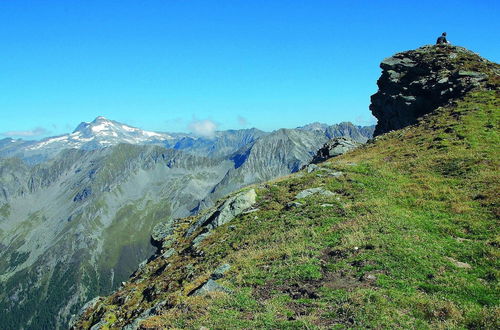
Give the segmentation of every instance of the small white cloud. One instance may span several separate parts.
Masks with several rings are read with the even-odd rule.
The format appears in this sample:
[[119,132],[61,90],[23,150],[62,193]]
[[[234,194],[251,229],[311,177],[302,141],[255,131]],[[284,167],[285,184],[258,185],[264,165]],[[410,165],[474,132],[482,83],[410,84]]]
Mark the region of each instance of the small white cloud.
[[42,127],[37,127],[31,130],[21,131],[12,131],[4,132],[0,133],[0,135],[4,136],[13,137],[36,137],[48,134],[51,132]]
[[198,136],[207,137],[209,138],[214,136],[216,130],[218,126],[214,121],[206,119],[207,120],[200,120],[194,119],[189,123],[188,128],[192,133]]
[[248,120],[242,116],[238,116],[237,121],[238,119],[238,124],[243,127],[247,126],[248,124]]

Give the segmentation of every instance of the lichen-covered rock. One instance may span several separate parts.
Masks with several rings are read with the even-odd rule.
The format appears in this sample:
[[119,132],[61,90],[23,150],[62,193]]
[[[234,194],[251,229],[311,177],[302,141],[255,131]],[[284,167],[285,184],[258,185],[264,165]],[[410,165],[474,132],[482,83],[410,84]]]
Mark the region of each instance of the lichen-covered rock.
[[167,250],[162,254],[161,258],[162,257],[163,259],[167,259],[174,255],[176,252],[176,250],[172,248],[171,248]]
[[222,225],[232,220],[233,218],[249,209],[256,201],[256,193],[254,189],[243,191],[229,198],[221,205],[211,212],[209,212],[203,216],[187,230],[185,236],[187,237],[201,227],[205,227],[207,231],[209,231]]
[[416,123],[418,118],[453,100],[461,97],[471,90],[487,83],[488,77],[487,71],[498,76],[498,67],[493,63],[462,47],[447,45],[445,46],[425,46],[414,50],[398,53],[382,61],[380,65],[383,71],[377,83],[379,89],[377,93],[372,95],[370,109],[378,121],[375,131],[375,136]]
[[211,275],[212,280],[216,280],[224,277],[226,273],[230,270],[231,266],[228,264],[222,264],[221,266],[217,267]]
[[160,302],[156,304],[152,307],[147,309],[143,312],[129,324],[124,326],[121,330],[137,330],[141,328],[140,325],[141,322],[150,317],[157,315],[168,305],[167,301],[160,301]]
[[174,230],[175,221],[173,218],[169,218],[167,221],[156,224],[154,227],[151,234],[151,244],[159,248],[159,249],[168,247],[170,242],[169,237],[173,234]]
[[336,195],[332,192],[326,189],[319,187],[315,188],[312,188],[306,189],[298,193],[295,197],[295,199],[302,199],[308,197],[312,195],[317,194],[325,196],[332,196]]
[[319,170],[319,167],[317,165],[313,164],[309,164],[304,167],[307,172],[310,173],[311,173],[315,171]]
[[98,296],[84,304],[84,306],[80,309],[78,313],[73,315],[72,316],[69,322],[69,329],[73,329],[75,325],[85,312],[88,309],[93,309],[97,304],[103,300],[103,297]]
[[233,292],[229,289],[219,284],[214,280],[210,279],[201,286],[193,291],[190,295],[195,296],[200,296],[205,295],[212,292],[220,292],[229,293]]
[[316,155],[312,161],[313,164],[322,162],[330,158],[343,154],[360,146],[360,143],[349,138],[342,137],[338,138],[334,138],[326,142],[321,149],[319,149]]

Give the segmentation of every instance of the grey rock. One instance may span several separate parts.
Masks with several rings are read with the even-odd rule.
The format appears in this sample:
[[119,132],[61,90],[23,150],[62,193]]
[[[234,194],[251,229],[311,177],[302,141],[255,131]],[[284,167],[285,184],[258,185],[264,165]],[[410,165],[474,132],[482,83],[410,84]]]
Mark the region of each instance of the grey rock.
[[465,71],[461,70],[458,72],[458,76],[463,77],[470,77],[475,78],[481,80],[487,79],[488,77],[489,76],[483,73],[471,71]]
[[171,248],[167,250],[162,254],[162,257],[163,259],[167,259],[174,255],[176,252],[176,250],[172,248]]
[[243,214],[248,214],[252,213],[257,212],[261,209],[257,208],[252,208],[254,209],[250,209],[242,213]]
[[175,221],[171,216],[166,222],[162,222],[157,224],[153,229],[151,235],[151,244],[159,248],[165,248],[171,243],[168,238],[174,233],[174,229]]
[[299,202],[289,202],[291,203],[287,203],[286,207],[288,208],[286,209],[289,209],[303,206],[303,204]]
[[83,314],[88,309],[94,308],[102,299],[102,297],[98,296],[84,304],[77,314],[73,314],[70,319],[69,324],[69,328],[73,328],[76,323]]
[[250,189],[241,192],[229,198],[222,203],[222,205],[202,216],[186,231],[185,235],[186,237],[190,235],[199,228],[204,227],[209,231],[214,229],[230,221],[242,213],[251,208],[256,201],[256,193],[254,189]]
[[314,164],[310,164],[305,167],[305,168],[308,173],[311,173],[318,170],[320,168],[316,165]]
[[296,199],[302,199],[308,197],[312,195],[317,194],[325,196],[332,196],[336,195],[332,192],[326,189],[319,187],[315,188],[311,188],[303,190],[296,195],[295,198]]
[[344,175],[344,173],[340,171],[330,171],[332,172],[328,172],[328,174],[329,176],[337,178],[340,177]]
[[198,248],[198,247],[203,240],[204,240],[212,234],[211,232],[203,232],[205,233],[201,233],[192,240],[192,245],[194,248]]
[[220,279],[220,278],[224,277],[225,273],[230,270],[231,266],[227,263],[220,266],[211,274],[211,278],[214,280]]
[[463,62],[455,59],[459,57],[471,62],[484,63],[483,67],[489,66],[491,72],[498,74],[500,70],[496,64],[485,60],[476,54],[462,47],[452,46],[446,47],[425,46],[414,50],[398,53],[389,58],[385,59],[381,62],[382,74],[377,83],[379,89],[377,93],[372,95],[370,109],[378,121],[374,134],[375,136],[415,124],[420,117],[433,111],[439,107],[448,104],[451,100],[460,98],[471,90],[480,86],[488,79],[488,74],[483,72],[467,71],[463,70]]
[[190,295],[195,296],[202,296],[208,294],[212,292],[218,292],[231,293],[233,292],[229,289],[219,284],[215,281],[212,279],[210,279],[198,288],[191,293],[190,294]]
[[143,312],[129,324],[123,327],[122,330],[138,330],[141,322],[148,318],[159,314],[159,312],[165,308],[168,304],[167,301],[160,301],[160,302],[156,304],[152,307],[147,309]]
[[351,139],[343,137],[339,138],[334,138],[325,143],[321,149],[319,149],[315,157],[313,158],[312,163],[319,163],[333,157],[338,156],[354,149],[358,148],[362,144]]
[[363,277],[363,279],[367,281],[374,281],[376,280],[376,276],[372,274],[369,274]]
[[[403,57],[403,58],[394,57],[391,57],[384,59],[381,64],[381,67],[389,68],[408,67],[414,67],[418,64],[412,60],[413,59]],[[395,70],[392,72],[397,72],[400,70],[396,71]]]

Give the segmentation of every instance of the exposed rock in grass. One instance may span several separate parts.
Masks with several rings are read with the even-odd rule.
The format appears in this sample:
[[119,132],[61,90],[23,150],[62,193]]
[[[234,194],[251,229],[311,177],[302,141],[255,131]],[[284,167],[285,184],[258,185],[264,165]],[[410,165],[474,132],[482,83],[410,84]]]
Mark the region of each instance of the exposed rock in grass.
[[165,259],[167,259],[171,257],[171,256],[175,254],[176,250],[172,248],[171,248],[167,250],[162,254],[162,258]]
[[187,230],[185,236],[187,237],[201,227],[205,227],[207,230],[211,230],[220,226],[232,220],[236,216],[248,210],[256,201],[256,193],[254,189],[250,189],[237,194],[224,201],[225,202],[212,212],[209,212],[203,216]]
[[319,166],[318,166],[314,164],[310,164],[306,166],[305,167],[306,171],[309,173],[311,173],[320,169]]
[[103,299],[104,298],[99,296],[94,298],[86,303],[84,305],[77,314],[72,315],[72,316],[69,323],[69,328],[73,328],[78,319],[83,316],[83,315],[87,309],[93,309],[99,302],[103,300]]
[[321,149],[319,149],[316,155],[312,161],[313,164],[323,162],[328,159],[337,156],[341,155],[360,146],[362,144],[349,138],[342,137],[334,138],[326,142]]
[[157,247],[161,249],[161,248],[165,248],[172,242],[167,238],[173,234],[174,230],[175,221],[173,218],[169,218],[167,221],[159,223],[153,228],[151,236],[151,241],[152,245]]
[[194,296],[200,296],[208,294],[212,292],[220,292],[229,293],[233,292],[229,289],[219,284],[214,280],[213,279],[209,279],[209,280],[199,287],[190,293],[189,295]]
[[289,202],[291,203],[287,203],[286,208],[289,209],[303,206],[303,204],[298,202]]
[[166,301],[160,301],[160,302],[156,304],[152,307],[147,309],[143,312],[129,324],[123,327],[123,330],[134,330],[141,329],[140,324],[143,321],[149,317],[156,315],[162,310],[169,305]]
[[302,199],[308,197],[312,195],[317,194],[325,196],[332,196],[336,195],[332,192],[326,189],[319,187],[315,188],[311,188],[303,190],[296,195],[295,198],[296,199]]
[[231,266],[228,264],[222,264],[222,265],[215,269],[215,271],[211,274],[211,278],[214,280],[220,279],[220,278],[224,277],[225,273],[230,270]]

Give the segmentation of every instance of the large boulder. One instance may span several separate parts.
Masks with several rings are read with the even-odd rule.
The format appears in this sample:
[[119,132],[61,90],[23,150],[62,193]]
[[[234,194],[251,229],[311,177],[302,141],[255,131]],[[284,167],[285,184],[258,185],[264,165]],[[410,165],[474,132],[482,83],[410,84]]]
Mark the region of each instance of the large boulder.
[[201,227],[204,227],[207,232],[212,230],[232,220],[233,218],[247,210],[256,202],[256,193],[254,189],[248,189],[250,190],[243,191],[225,200],[221,205],[202,216],[186,231],[185,236],[187,237]]
[[377,83],[379,89],[377,93],[372,95],[370,109],[378,121],[375,131],[375,136],[416,123],[418,118],[429,113],[453,100],[461,97],[471,90],[487,83],[489,76],[500,74],[497,65],[462,47],[447,45],[443,46],[425,46],[414,50],[398,53],[391,57],[384,59],[380,65],[382,69],[382,74]]

